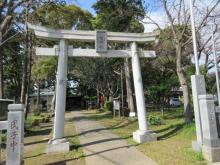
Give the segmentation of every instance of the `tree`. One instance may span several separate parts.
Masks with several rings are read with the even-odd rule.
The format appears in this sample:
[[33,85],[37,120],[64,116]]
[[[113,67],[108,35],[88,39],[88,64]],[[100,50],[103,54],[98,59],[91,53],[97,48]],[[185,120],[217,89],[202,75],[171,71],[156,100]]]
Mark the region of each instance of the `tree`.
[[[11,39],[19,33],[13,33],[15,34],[10,33],[11,30],[15,22],[16,21],[12,21],[17,17],[17,8],[21,6],[23,3],[23,1],[21,0],[13,1],[15,0],[2,0],[0,3],[0,98],[1,100],[4,96],[3,78],[3,56],[2,49],[5,43]],[[11,34],[13,35],[8,35]]]
[[[143,25],[139,23],[138,18],[143,17],[144,13],[144,9],[141,0],[111,0],[107,1],[103,0],[98,0],[94,6],[93,6],[96,11],[97,15],[95,20],[93,22],[95,28],[104,29],[111,31],[120,32],[143,32],[144,30]],[[127,94],[128,105],[130,112],[134,112],[134,104],[133,100],[131,82],[131,78],[129,68],[129,61],[130,60],[126,59],[124,61],[126,82]]]
[[[37,101],[36,105],[39,106],[40,102],[40,89],[42,88],[53,89],[55,86],[55,81],[56,69],[57,59],[54,57],[47,57],[45,58],[38,58],[35,62],[32,68],[32,80],[34,85],[37,89]],[[52,112],[54,110],[54,106],[55,96],[52,100],[51,107]],[[36,109],[39,110],[39,108]]]
[[[31,18],[32,18],[31,22],[33,22],[36,24],[41,23],[43,27],[44,26],[57,29],[72,29],[74,30],[79,29],[84,30],[88,30],[92,28],[91,19],[92,21],[93,17],[88,11],[83,10],[80,8],[74,5],[61,5],[53,4],[51,5],[43,5],[38,8],[35,12],[31,13]],[[34,60],[34,64],[32,72],[33,74],[32,79],[35,83],[39,82],[41,83],[37,88],[39,92],[39,86],[44,86],[45,82],[47,82],[47,86],[55,86],[56,76],[55,78],[56,72],[56,67],[57,62],[53,58],[45,57],[47,58],[38,59]],[[36,40],[36,45],[44,46],[48,47],[53,46],[58,43],[51,41],[47,41],[39,39]],[[69,66],[68,81],[72,81],[73,76],[72,78],[71,74],[73,69],[71,66],[75,66],[75,60],[73,59],[69,59]],[[89,44],[85,44],[73,42],[68,43],[73,45],[76,46],[82,46],[91,45]],[[54,111],[55,93],[54,94],[51,105],[51,110]],[[83,61],[79,61],[80,64]]]
[[[15,39],[11,40],[4,44],[4,45],[2,48],[3,63],[4,77],[3,76],[4,82],[4,97],[7,98],[15,99],[16,102],[18,102],[20,97],[21,86],[22,74],[22,70],[23,64],[22,66],[23,55],[22,48],[20,45],[20,41],[17,37],[17,39],[13,38]],[[11,35],[17,33],[15,29],[11,32],[12,33],[14,33],[9,35]],[[21,35],[22,34],[18,35],[21,36]]]
[[[176,63],[176,72],[178,76],[179,82],[181,86],[183,91],[184,104],[184,108],[185,122],[189,124],[192,120],[192,116],[193,118],[191,107],[190,109],[189,89],[185,74],[185,69],[186,63],[184,63],[185,59],[187,59],[187,56],[191,54],[192,50],[191,48],[192,46],[192,41],[190,29],[190,17],[189,10],[186,10],[184,0],[173,1],[167,0],[162,0],[162,2],[163,8],[165,12],[169,22],[171,31],[172,31],[173,45],[175,47]],[[198,7],[197,10],[200,14],[200,17],[199,22],[197,28],[197,32],[201,31],[201,30],[207,22],[208,17],[215,9],[218,5],[219,5],[220,1],[216,1],[206,7],[206,10],[202,9],[200,12]],[[158,24],[155,20],[150,19],[151,22],[156,24],[157,26]],[[151,18],[148,15],[147,18]]]
[[82,59],[77,59],[74,66],[73,75],[75,75],[79,80],[80,84],[87,88],[88,89],[94,89],[99,93],[100,93],[108,98],[112,99],[117,94],[119,89],[120,83],[118,76],[112,71],[117,70],[117,69],[120,64],[116,59],[110,60],[112,59],[93,59],[93,60],[86,58],[80,58]]
[[21,93],[20,102],[25,105],[25,111],[24,109],[25,117],[27,117],[28,112],[29,108],[28,104],[29,100],[29,92],[31,77],[31,73],[32,59],[33,53],[34,55],[33,46],[35,41],[32,34],[29,32],[28,25],[28,21],[32,22],[34,21],[33,14],[34,13],[35,13],[38,8],[37,7],[43,6],[47,6],[61,4],[64,2],[61,0],[49,0],[45,1],[41,0],[26,0],[22,9],[21,9],[23,16],[20,22],[23,23],[24,27],[24,37],[25,39],[23,43],[24,49],[23,73],[22,82]]

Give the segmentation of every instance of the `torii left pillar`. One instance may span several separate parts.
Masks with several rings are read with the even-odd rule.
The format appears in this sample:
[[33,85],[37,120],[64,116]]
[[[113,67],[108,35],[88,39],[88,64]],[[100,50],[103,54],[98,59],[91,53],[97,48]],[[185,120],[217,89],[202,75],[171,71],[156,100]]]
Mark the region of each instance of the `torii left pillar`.
[[65,118],[66,98],[66,93],[67,75],[67,71],[68,51],[68,44],[67,40],[60,40],[59,46],[58,49],[59,54],[58,61],[57,82],[56,80],[56,97],[55,116],[53,138],[48,143],[47,152],[62,152],[69,151],[69,144],[68,140],[64,137],[64,130]]
[[141,143],[143,143],[149,141],[155,141],[157,140],[156,133],[155,133],[152,131],[148,130],[147,126],[146,111],[145,100],[144,96],[142,80],[140,63],[139,59],[138,48],[137,44],[134,41],[131,45],[132,59],[132,67],[134,83],[136,100],[137,110],[138,115],[138,119],[139,129],[135,132],[133,132],[133,138],[136,142]]

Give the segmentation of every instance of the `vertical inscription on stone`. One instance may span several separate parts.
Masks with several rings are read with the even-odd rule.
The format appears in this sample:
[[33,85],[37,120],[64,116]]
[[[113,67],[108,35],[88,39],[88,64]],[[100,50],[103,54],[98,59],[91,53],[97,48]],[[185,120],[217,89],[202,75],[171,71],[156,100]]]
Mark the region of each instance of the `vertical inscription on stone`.
[[96,48],[96,52],[99,53],[106,53],[107,51],[107,32],[105,31],[96,31],[96,43],[95,41]]
[[17,140],[18,132],[18,121],[19,120],[15,119],[11,121],[10,124],[10,128],[9,132],[12,133],[8,136],[10,136],[10,142],[11,140],[10,145],[12,152],[16,152],[15,151],[18,146],[17,147],[18,143],[18,138]]
[[[23,111],[20,110],[21,106],[16,106],[18,107],[13,106],[13,109],[9,109],[8,115],[8,119],[7,136],[7,156],[6,165],[20,165],[22,161],[23,153],[23,128],[24,116]],[[14,109],[17,108],[16,110]]]

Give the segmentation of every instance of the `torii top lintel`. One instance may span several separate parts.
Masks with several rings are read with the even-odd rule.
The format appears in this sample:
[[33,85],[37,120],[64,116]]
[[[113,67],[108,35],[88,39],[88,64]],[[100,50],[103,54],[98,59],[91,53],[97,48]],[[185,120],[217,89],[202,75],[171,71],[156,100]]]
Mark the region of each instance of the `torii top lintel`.
[[[33,30],[35,34],[38,38],[41,38],[51,40],[58,40],[65,39],[70,40],[85,41],[94,42],[96,39],[96,31],[92,31],[72,30],[57,30],[44,27],[30,24],[28,24],[30,30]],[[132,33],[112,32],[107,32],[107,40],[110,41],[123,43],[130,42],[144,43],[146,42],[155,41],[156,39],[157,34],[152,32],[150,33]]]

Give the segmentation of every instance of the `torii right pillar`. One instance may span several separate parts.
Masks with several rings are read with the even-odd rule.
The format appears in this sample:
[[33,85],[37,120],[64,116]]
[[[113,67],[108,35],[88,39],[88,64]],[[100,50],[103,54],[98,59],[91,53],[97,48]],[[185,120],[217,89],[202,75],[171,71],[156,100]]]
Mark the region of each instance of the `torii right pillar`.
[[132,66],[134,83],[137,109],[138,120],[139,128],[136,132],[133,133],[133,138],[136,142],[141,143],[143,143],[149,141],[155,141],[157,140],[156,133],[152,132],[153,131],[148,130],[147,125],[147,120],[146,111],[145,100],[144,96],[142,80],[140,63],[139,58],[137,45],[134,41],[131,45],[132,59]]

